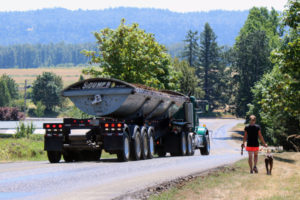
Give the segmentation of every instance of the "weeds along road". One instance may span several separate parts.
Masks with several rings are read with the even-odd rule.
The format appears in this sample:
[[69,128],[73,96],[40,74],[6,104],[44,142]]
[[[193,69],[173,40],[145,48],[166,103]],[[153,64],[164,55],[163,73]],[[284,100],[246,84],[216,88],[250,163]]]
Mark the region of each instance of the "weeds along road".
[[47,161],[37,162],[21,162],[0,164],[0,199],[84,199],[88,200],[97,199],[108,199],[117,198],[127,193],[133,192],[167,181],[180,177],[189,175],[234,162],[242,158],[240,154],[240,145],[232,141],[229,130],[238,123],[244,122],[243,120],[229,119],[205,119],[200,121],[206,124],[209,129],[213,131],[211,138],[211,155],[207,156],[201,156],[198,149],[194,156],[155,158],[150,160],[132,161],[124,163],[120,163],[113,159],[102,160],[98,162],[88,162],[66,163],[51,164]]

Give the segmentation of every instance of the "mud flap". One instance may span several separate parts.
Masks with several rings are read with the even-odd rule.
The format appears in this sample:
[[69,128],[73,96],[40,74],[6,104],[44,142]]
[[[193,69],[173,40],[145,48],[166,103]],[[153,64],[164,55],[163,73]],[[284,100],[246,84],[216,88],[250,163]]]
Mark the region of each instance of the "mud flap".
[[44,146],[44,150],[49,151],[62,151],[63,147],[63,137],[45,137]]

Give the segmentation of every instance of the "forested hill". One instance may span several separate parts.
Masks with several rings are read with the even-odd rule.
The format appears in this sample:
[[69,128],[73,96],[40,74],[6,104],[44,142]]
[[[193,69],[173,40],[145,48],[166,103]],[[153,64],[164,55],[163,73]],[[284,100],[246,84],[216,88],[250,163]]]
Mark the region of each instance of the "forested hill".
[[27,43],[35,44],[40,43],[45,44],[62,42],[74,44],[78,43],[95,42],[92,32],[100,30],[105,27],[115,28],[119,25],[122,18],[126,18],[126,24],[137,22],[143,30],[144,28],[148,32],[154,33],[157,40],[161,43],[167,45],[182,42],[186,34],[189,29],[194,30],[203,31],[205,22],[209,23],[218,37],[217,41],[222,45],[232,45],[234,40],[247,17],[248,11],[217,11],[203,12],[181,13],[172,12],[167,10],[154,9],[120,8],[101,10],[82,10],[72,11],[60,8],[53,9],[45,9],[33,11],[19,12],[0,12],[0,45],[22,44]]

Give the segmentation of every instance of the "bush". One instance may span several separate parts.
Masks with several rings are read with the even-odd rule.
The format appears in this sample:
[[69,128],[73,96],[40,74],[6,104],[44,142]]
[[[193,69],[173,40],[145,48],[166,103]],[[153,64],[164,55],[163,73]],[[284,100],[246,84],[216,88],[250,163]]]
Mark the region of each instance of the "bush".
[[24,113],[20,112],[18,108],[12,107],[0,107],[0,121],[15,121],[19,120],[24,119]]
[[36,108],[34,112],[36,117],[42,117],[44,114],[44,112],[46,108],[45,104],[44,106],[41,101],[38,101],[36,104]]
[[19,126],[16,128],[16,132],[14,136],[17,138],[21,138],[25,137],[29,138],[31,134],[32,135],[34,132],[35,130],[35,126],[34,128],[32,121],[30,124],[27,124],[27,127],[22,121]]

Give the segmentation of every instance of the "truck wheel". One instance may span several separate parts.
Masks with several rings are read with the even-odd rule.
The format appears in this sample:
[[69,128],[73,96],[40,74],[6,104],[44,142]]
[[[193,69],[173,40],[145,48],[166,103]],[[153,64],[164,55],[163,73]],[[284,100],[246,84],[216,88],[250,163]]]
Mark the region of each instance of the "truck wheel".
[[180,135],[180,156],[185,156],[187,152],[187,147],[186,149],[187,145],[186,139],[186,135],[183,131]]
[[210,153],[210,140],[209,135],[206,135],[204,146],[203,148],[200,148],[201,155],[209,155]]
[[134,138],[132,147],[133,147],[131,152],[131,156],[133,160],[139,160],[141,157],[141,138],[140,133],[141,132],[137,131]]
[[63,154],[63,158],[65,161],[66,162],[73,162],[75,160],[74,157],[73,152],[71,151],[65,151],[61,154]]
[[157,148],[157,153],[159,157],[165,157],[166,155],[166,151],[163,150],[165,149],[160,148],[158,150]]
[[191,134],[188,134],[187,137],[187,155],[191,156],[194,155],[193,139]]
[[92,161],[99,161],[101,157],[102,150],[96,150],[94,151],[90,151],[89,154],[90,152],[89,160]]
[[117,157],[119,161],[125,162],[129,160],[130,155],[129,151],[130,152],[129,136],[128,135],[124,133],[123,138],[123,149],[119,152],[117,153]]
[[61,157],[61,152],[59,151],[47,151],[48,161],[49,159],[50,163],[58,163],[60,161]]
[[149,145],[148,140],[147,132],[145,132],[143,133],[141,139],[142,137],[142,146],[141,155],[141,159],[147,159],[148,153],[148,143]]
[[151,132],[149,137],[148,144],[148,158],[151,159],[153,158],[155,151],[154,147],[155,149],[154,137],[153,132]]

